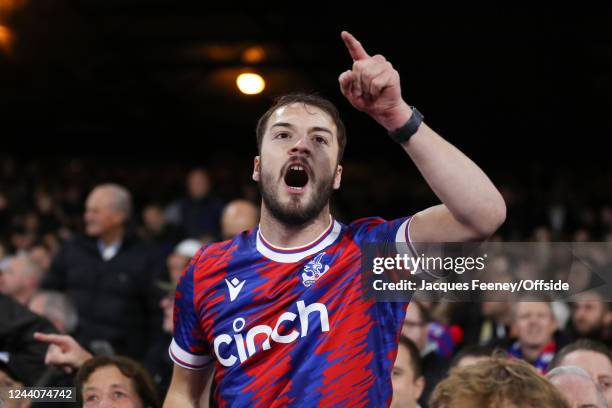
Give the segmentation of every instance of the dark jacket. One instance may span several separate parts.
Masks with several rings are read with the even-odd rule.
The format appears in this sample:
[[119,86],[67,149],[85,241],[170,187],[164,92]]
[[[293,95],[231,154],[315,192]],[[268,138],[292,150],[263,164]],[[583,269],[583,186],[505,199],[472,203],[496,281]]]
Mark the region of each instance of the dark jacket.
[[117,254],[108,261],[104,261],[99,252],[96,239],[85,237],[77,237],[63,245],[58,254],[53,260],[50,271],[43,282],[43,287],[64,292],[76,306],[79,316],[79,323],[75,337],[83,346],[95,352],[100,352],[93,341],[104,340],[110,343],[115,353],[129,356],[139,360],[144,360],[150,347],[161,334],[162,314],[159,303],[163,293],[157,287],[156,282],[164,278],[164,261],[147,245],[132,237],[125,237]]
[[57,333],[56,329],[44,318],[33,313],[10,297],[0,294],[0,352],[2,356],[0,360],[0,370],[6,370],[12,378],[29,386],[34,386],[39,377],[45,370],[44,360],[48,345],[33,339],[33,333],[37,331],[45,333]]

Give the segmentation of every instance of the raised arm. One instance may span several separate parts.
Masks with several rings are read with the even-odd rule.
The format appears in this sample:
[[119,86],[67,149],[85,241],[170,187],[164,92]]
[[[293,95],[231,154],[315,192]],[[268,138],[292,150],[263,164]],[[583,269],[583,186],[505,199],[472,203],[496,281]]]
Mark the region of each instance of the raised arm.
[[[406,141],[401,144],[429,185],[442,203],[424,210],[415,215],[410,225],[410,234],[413,242],[452,242],[478,240],[483,240],[494,233],[505,220],[506,208],[502,196],[484,172],[463,153],[444,139],[423,122],[416,132]],[[402,127],[411,117],[413,113],[411,107],[402,99],[399,74],[387,60],[381,55],[370,56],[359,42],[349,32],[342,32],[341,36],[353,60],[352,69],[346,71],[339,76],[340,87],[343,94],[355,108],[368,114],[389,132]]]

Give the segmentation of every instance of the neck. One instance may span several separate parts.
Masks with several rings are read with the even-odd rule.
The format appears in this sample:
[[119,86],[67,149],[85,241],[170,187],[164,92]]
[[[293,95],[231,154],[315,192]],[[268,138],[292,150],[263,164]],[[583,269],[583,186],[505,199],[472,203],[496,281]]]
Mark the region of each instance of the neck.
[[14,295],[15,300],[22,305],[27,306],[34,293],[34,290],[25,288],[19,293]]
[[104,245],[108,246],[122,239],[124,234],[124,230],[123,227],[118,227],[120,228],[110,230],[103,233],[99,238],[99,239],[103,241]]
[[275,246],[283,248],[290,248],[303,246],[313,241],[318,237],[329,227],[330,217],[329,206],[325,207],[318,216],[302,225],[296,226],[284,224],[277,219],[271,214],[262,202],[262,207],[259,228],[266,241]]
[[535,361],[537,359],[541,352],[544,347],[544,345],[522,345],[521,350],[523,354],[523,358],[528,361],[531,362]]

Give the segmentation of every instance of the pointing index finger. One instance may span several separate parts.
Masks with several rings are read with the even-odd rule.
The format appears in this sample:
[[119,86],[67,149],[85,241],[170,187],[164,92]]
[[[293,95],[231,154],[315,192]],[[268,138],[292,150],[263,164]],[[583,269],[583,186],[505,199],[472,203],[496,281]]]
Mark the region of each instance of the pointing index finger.
[[341,36],[353,60],[355,61],[363,59],[370,57],[369,56],[359,41],[352,35],[346,31],[342,31]]
[[33,336],[36,340],[43,342],[60,346],[64,345],[66,342],[64,337],[60,335],[55,334],[51,334],[39,332],[35,332]]

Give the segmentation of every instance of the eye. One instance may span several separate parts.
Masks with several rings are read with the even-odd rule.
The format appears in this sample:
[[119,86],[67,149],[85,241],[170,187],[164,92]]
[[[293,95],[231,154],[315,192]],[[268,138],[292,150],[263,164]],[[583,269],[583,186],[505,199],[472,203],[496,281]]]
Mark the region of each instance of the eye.
[[126,394],[122,392],[116,391],[113,394],[113,398],[116,399],[120,399],[126,397]]
[[274,138],[277,139],[286,139],[290,137],[290,134],[287,132],[281,132],[277,134],[276,134]]
[[92,402],[97,400],[98,399],[97,395],[88,395],[90,396],[86,396],[85,401],[88,402]]
[[320,144],[324,144],[326,145],[328,144],[327,139],[321,136],[315,136],[315,141]]

